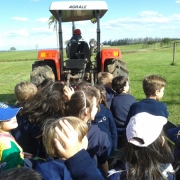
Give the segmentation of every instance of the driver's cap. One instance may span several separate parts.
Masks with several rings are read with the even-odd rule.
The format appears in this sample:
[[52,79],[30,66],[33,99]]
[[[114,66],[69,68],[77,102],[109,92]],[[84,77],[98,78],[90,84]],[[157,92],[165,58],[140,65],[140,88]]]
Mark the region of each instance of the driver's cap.
[[81,30],[79,29],[75,29],[74,32],[74,34],[80,35],[81,34]]

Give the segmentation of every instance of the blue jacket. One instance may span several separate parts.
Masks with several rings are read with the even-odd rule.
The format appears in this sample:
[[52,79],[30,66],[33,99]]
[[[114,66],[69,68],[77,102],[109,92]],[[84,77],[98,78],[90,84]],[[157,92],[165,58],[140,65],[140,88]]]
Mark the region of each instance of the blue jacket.
[[45,158],[46,156],[46,152],[42,142],[42,137],[36,138],[37,137],[42,135],[42,133],[41,126],[37,125],[33,123],[29,122],[27,117],[23,115],[19,115],[19,112],[16,117],[17,117],[18,127],[12,130],[11,131],[11,132],[13,136],[21,147],[22,147],[23,151],[29,153],[33,154],[33,157],[40,156],[38,157]]
[[40,163],[37,164],[35,170],[40,173],[42,177],[46,180],[72,180],[71,176],[69,171],[64,164],[64,161],[59,159],[60,160],[54,160],[50,159],[52,160],[47,160],[46,162]]
[[132,95],[124,93],[122,93],[117,95],[116,95],[112,101],[111,105],[111,109],[110,107],[113,116],[115,120],[116,126],[119,133],[124,132],[126,127],[125,125],[127,116],[131,105],[136,102],[136,99]]
[[100,164],[104,164],[106,161],[108,157],[108,153],[111,146],[107,133],[104,132],[100,130],[100,129],[97,125],[93,124],[91,124],[89,128],[89,130],[87,134],[88,142],[88,146],[87,150],[90,155],[92,158],[96,155]]
[[111,104],[111,103],[116,93],[111,89],[105,86],[104,87],[106,91],[106,98],[108,107],[110,110]]
[[85,150],[82,150],[70,158],[65,161],[64,163],[69,171],[70,171],[72,179],[75,180],[104,180],[104,179],[100,174],[97,168],[95,167],[93,162],[89,155]]
[[144,99],[140,101],[132,104],[128,113],[128,114],[126,122],[126,127],[129,122],[130,118],[135,115],[142,112],[146,112],[156,116],[162,116],[166,118],[168,118],[169,112],[168,114],[167,107],[163,102],[160,102],[153,99]]
[[114,119],[110,110],[106,108],[103,104],[100,104],[100,112],[97,113],[95,117],[94,121],[92,121],[93,124],[97,124],[100,129],[108,134],[108,137],[110,142],[112,146],[112,150],[115,150],[117,147],[117,132],[116,125]]
[[166,134],[169,139],[173,142],[176,143],[179,139],[180,141],[180,137],[178,136],[177,135],[180,130],[180,126],[178,126],[175,128],[169,129]]
[[98,169],[95,166],[92,160],[87,152],[83,149],[73,156],[67,160],[63,160],[57,159],[59,160],[54,160],[52,159],[42,163],[38,163],[35,169],[36,171],[40,173],[42,177],[46,180],[90,180],[94,179],[103,180],[103,178],[100,173]]

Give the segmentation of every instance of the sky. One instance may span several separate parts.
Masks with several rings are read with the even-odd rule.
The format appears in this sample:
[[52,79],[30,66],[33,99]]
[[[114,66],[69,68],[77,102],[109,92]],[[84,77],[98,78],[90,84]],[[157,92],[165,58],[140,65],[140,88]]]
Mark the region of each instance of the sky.
[[[127,38],[146,38],[144,37],[162,38],[166,37],[171,38],[180,38],[180,0],[105,0],[108,6],[108,10],[102,18],[100,22],[101,34],[101,42],[108,40],[113,40]],[[0,50],[8,50],[12,47],[14,47],[18,50],[26,50],[38,48],[38,49],[49,48],[57,48],[56,32],[53,29],[52,25],[49,29],[48,20],[51,15],[49,8],[52,2],[59,1],[61,0],[0,0],[1,3],[0,8]],[[76,22],[76,28],[81,29],[83,38],[88,42],[92,38],[96,38],[96,30],[97,26],[89,21]],[[71,23],[62,23],[63,37],[63,42],[71,38],[72,32]],[[96,4],[94,1],[94,6],[96,9]]]

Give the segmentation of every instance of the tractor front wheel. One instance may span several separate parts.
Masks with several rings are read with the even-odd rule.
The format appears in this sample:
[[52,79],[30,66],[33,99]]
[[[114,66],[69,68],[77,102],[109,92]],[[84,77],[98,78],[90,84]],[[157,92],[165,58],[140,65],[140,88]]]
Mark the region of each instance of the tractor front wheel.
[[30,82],[36,85],[37,85],[43,82],[45,79],[50,78],[54,80],[55,78],[55,76],[53,72],[52,68],[47,65],[39,65],[41,66],[37,66],[33,67],[33,69],[30,75]]

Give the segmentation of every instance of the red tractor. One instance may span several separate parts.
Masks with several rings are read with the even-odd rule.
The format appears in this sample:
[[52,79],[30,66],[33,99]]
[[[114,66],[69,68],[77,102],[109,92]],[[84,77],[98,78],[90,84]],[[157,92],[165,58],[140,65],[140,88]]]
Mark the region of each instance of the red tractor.
[[[97,74],[100,72],[111,72],[114,76],[123,75],[128,76],[128,71],[127,71],[125,62],[121,61],[120,59],[122,56],[121,51],[117,48],[108,48],[100,49],[100,18],[102,18],[107,11],[108,7],[105,1],[65,1],[63,2],[52,2],[50,7],[50,11],[57,20],[59,25],[59,50],[40,50],[38,53],[38,60],[32,65],[31,82],[35,84],[41,83],[44,79],[49,77],[54,78],[65,82],[69,87],[80,80],[85,80],[89,82],[93,85],[97,82]],[[97,40],[91,39],[88,46],[87,41],[79,41],[71,43],[66,51],[68,52],[67,59],[64,59],[64,55],[62,31],[62,22],[72,22],[72,32],[75,28],[74,22],[83,20],[91,20],[92,23],[97,23]],[[94,60],[91,58],[94,57],[94,51],[96,54]],[[96,6],[96,8],[93,7]]]

